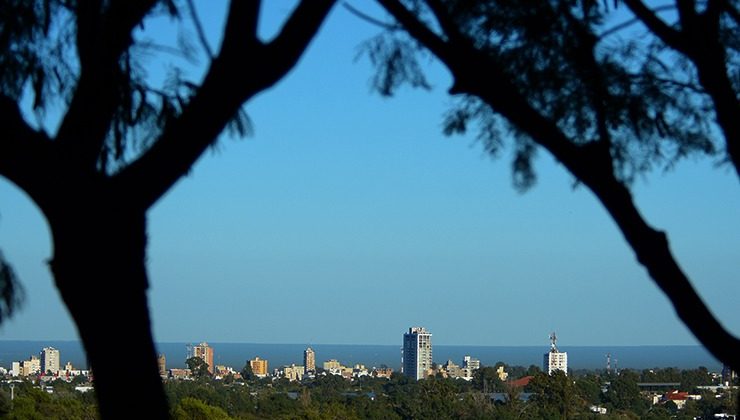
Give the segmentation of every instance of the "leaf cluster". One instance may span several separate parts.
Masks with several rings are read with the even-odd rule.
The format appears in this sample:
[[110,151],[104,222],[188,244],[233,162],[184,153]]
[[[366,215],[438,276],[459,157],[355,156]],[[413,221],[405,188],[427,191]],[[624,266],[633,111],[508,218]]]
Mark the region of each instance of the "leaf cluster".
[[[434,34],[455,48],[472,50],[500,72],[479,77],[504,78],[526,102],[576,144],[603,142],[609,145],[616,175],[625,181],[631,181],[638,174],[656,167],[669,168],[680,158],[693,154],[715,155],[718,148],[713,139],[713,113],[711,103],[698,83],[691,67],[684,59],[638,33],[601,36],[614,10],[601,2],[586,0],[523,2],[512,0],[471,1],[467,0],[403,1]],[[509,142],[513,149],[512,167],[515,187],[523,191],[534,184],[536,179],[532,163],[537,148],[530,138],[476,97],[461,95],[444,118],[444,134],[462,134],[474,127],[487,152],[496,157]],[[391,27],[382,36],[382,41],[375,39],[365,45],[376,71],[371,81],[379,93],[389,95],[405,82],[415,87],[428,87],[419,59],[419,47],[407,38],[405,33]],[[474,83],[480,86],[499,82],[479,80],[455,80],[456,84]]]

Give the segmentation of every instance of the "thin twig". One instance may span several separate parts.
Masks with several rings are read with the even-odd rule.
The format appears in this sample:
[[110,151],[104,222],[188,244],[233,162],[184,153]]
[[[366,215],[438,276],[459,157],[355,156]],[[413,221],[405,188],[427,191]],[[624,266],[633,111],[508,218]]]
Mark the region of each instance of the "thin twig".
[[197,15],[194,5],[193,0],[187,0],[188,9],[194,24],[200,41],[202,45],[210,59],[214,59],[214,55],[208,43],[200,20]]
[[367,14],[361,11],[353,6],[349,3],[345,1],[342,4],[347,10],[356,16],[370,23],[385,29],[393,31],[402,29],[400,25],[386,22],[382,21]]
[[[643,22],[638,18],[634,18],[625,22],[618,24],[611,28],[606,30],[597,37],[600,39],[602,39],[606,37],[622,30],[636,23]],[[653,8],[653,12],[660,12],[670,10],[674,10],[677,6],[669,4],[668,5],[664,5]]]

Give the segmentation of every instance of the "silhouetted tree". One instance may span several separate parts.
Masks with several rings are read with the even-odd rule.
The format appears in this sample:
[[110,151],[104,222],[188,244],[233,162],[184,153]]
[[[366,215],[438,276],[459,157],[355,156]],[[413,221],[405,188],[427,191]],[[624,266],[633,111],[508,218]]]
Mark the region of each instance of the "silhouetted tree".
[[200,357],[191,357],[186,360],[186,365],[190,370],[193,377],[198,378],[206,378],[211,376],[209,370],[209,365]]
[[[76,325],[92,368],[102,417],[124,417],[128,406],[147,407],[147,418],[167,418],[168,408],[158,372],[146,295],[148,284],[146,269],[146,211],[182,177],[229,124],[242,133],[247,127],[242,105],[256,94],[273,85],[293,67],[331,8],[333,0],[301,0],[276,36],[267,43],[257,36],[260,5],[258,0],[230,2],[222,42],[216,53],[207,45],[191,2],[168,0],[6,0],[0,4],[0,143],[0,174],[26,192],[45,216],[52,234],[53,254],[49,264],[57,287]],[[164,86],[153,86],[142,69],[141,57],[162,51],[136,34],[148,16],[167,14],[175,21],[183,20],[181,13],[192,18],[209,61],[202,81],[187,80],[176,70]],[[4,316],[15,301],[7,298],[10,283],[4,263],[0,268]],[[136,373],[136,387],[119,380],[121,359]],[[44,110],[62,110],[58,126],[43,127]],[[36,123],[28,122],[36,112]],[[186,56],[191,52],[185,49],[179,53]]]
[[244,381],[250,381],[254,379],[255,377],[251,365],[249,361],[247,361],[244,367],[241,372],[241,375]]
[[[736,369],[740,369],[740,341],[726,330],[708,309],[673,256],[666,233],[651,227],[636,207],[629,186],[635,175],[659,164],[669,168],[676,160],[692,153],[726,158],[740,175],[737,155],[738,129],[738,22],[737,1],[710,0],[706,2],[676,0],[679,22],[667,25],[638,0],[624,0],[650,31],[626,42],[611,36],[629,26],[629,22],[605,29],[604,24],[610,1],[581,0],[526,2],[503,0],[476,1],[454,0],[378,0],[398,23],[383,24],[388,31],[367,43],[366,50],[377,69],[373,82],[381,94],[390,95],[404,82],[420,88],[429,86],[417,61],[418,45],[441,61],[451,72],[453,81],[450,93],[460,98],[459,105],[453,108],[445,120],[445,134],[464,132],[474,122],[481,127],[480,135],[488,151],[495,156],[509,140],[516,151],[512,166],[515,186],[521,190],[531,187],[536,179],[530,159],[540,147],[552,154],[578,181],[592,191],[616,223],[641,264],[672,303],[680,319],[715,357]],[[664,44],[681,53],[671,55]],[[724,141],[716,135],[718,126],[724,135]]]

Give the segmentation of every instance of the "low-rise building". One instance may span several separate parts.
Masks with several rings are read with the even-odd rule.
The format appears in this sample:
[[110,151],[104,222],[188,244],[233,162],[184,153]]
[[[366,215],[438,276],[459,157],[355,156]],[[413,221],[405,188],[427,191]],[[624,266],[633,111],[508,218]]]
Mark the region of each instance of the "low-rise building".
[[451,360],[449,360],[444,364],[442,366],[443,376],[453,378],[460,378],[464,376],[464,373],[462,368]]
[[462,367],[464,368],[468,368],[472,370],[476,370],[480,368],[480,360],[476,358],[474,358],[468,355],[465,355],[463,359],[463,363]]
[[352,372],[352,377],[355,378],[359,378],[365,376],[369,376],[370,374],[369,370],[363,365],[361,364],[357,364],[353,367]]
[[499,379],[503,382],[505,382],[507,379],[509,375],[507,372],[505,372],[503,364],[496,369],[496,373]]
[[168,374],[169,378],[176,379],[188,379],[191,377],[191,373],[190,369],[189,369],[170,368],[172,369],[169,369]]
[[701,400],[701,395],[690,394],[689,392],[685,392],[674,390],[667,393],[663,397],[663,402],[668,402],[670,401],[674,403],[678,409],[683,409],[687,401],[692,400]]
[[331,359],[329,360],[324,362],[323,365],[323,369],[327,371],[331,371],[333,369],[340,369],[341,365],[339,361],[335,359]]
[[21,362],[20,366],[21,376],[30,376],[39,374],[41,370],[41,366],[40,359],[36,356],[31,356],[29,360],[25,360]]
[[216,365],[215,368],[215,379],[221,379],[227,376],[231,375],[235,377],[241,377],[240,373],[236,372],[232,367],[223,365]]
[[391,368],[386,367],[384,368],[374,368],[371,375],[377,378],[383,378],[390,379],[393,373],[393,369]]
[[305,366],[298,366],[294,364],[289,365],[291,366],[285,366],[278,372],[280,376],[285,378],[291,381],[298,381],[302,380],[305,373]]

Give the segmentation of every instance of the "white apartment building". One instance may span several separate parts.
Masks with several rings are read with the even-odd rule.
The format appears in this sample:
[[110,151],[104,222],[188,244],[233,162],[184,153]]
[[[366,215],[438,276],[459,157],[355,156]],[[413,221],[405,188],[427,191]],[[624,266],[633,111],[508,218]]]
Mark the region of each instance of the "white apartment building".
[[567,356],[567,352],[560,352],[556,345],[557,338],[554,332],[550,334],[551,347],[549,351],[544,354],[543,367],[543,371],[547,372],[550,375],[557,370],[563,371],[567,376],[568,363]]
[[60,371],[60,351],[52,347],[46,347],[41,350],[40,357],[41,372],[45,374],[50,371],[55,375]]
[[13,361],[11,365],[11,376],[16,377],[21,375],[21,362],[19,361]]
[[402,370],[405,375],[417,380],[425,378],[428,370],[432,368],[432,334],[423,327],[410,327],[408,333],[404,333],[403,343]]

